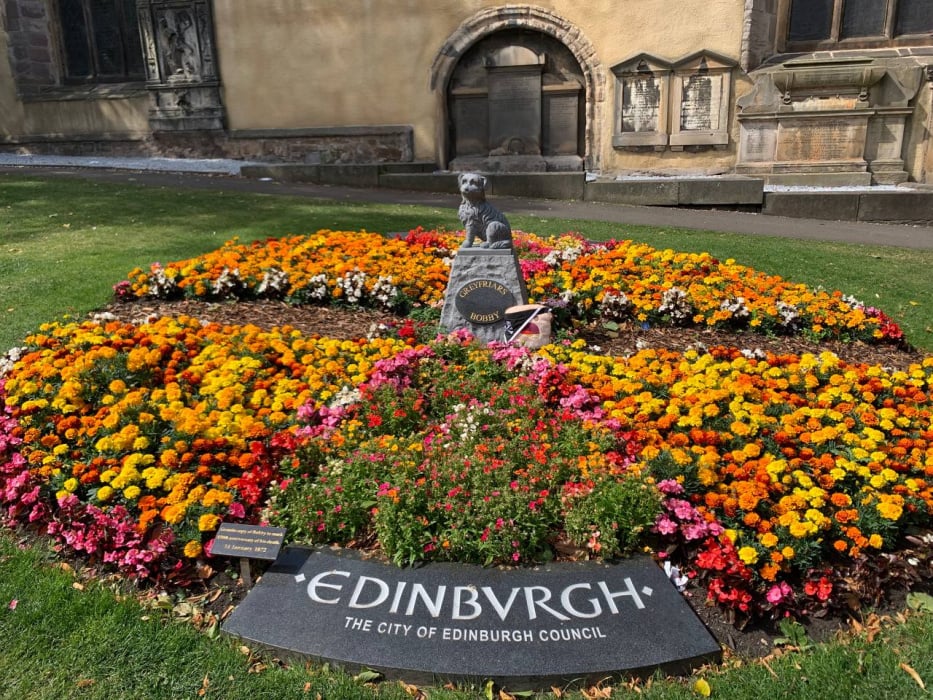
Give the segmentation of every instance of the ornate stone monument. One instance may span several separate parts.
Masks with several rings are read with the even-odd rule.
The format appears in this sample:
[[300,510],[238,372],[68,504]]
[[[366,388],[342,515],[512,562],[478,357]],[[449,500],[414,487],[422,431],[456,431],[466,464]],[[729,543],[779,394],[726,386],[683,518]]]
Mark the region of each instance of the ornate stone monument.
[[223,130],[225,113],[221,96],[213,34],[211,3],[206,0],[138,0],[138,13],[146,62],[147,86],[150,96],[149,122],[154,131]]
[[908,180],[903,153],[908,119],[915,109],[912,103],[918,92],[921,80],[921,67],[905,67],[890,59],[857,58],[799,59],[760,69],[752,74],[755,84],[751,91],[738,100],[740,136],[737,173],[764,175],[772,182],[795,184],[895,184]]
[[455,171],[514,172],[578,171],[584,166],[581,153],[584,89],[582,71],[572,55],[561,43],[550,37],[529,33],[499,32],[480,41],[464,55],[453,74],[449,91],[450,130],[452,145],[450,168]]
[[458,179],[462,200],[458,213],[465,230],[464,242],[454,258],[441,318],[441,326],[448,331],[466,328],[482,343],[505,339],[505,312],[507,308],[527,303],[527,292],[513,245],[511,228],[507,220],[485,197],[486,178],[475,173],[462,173]]

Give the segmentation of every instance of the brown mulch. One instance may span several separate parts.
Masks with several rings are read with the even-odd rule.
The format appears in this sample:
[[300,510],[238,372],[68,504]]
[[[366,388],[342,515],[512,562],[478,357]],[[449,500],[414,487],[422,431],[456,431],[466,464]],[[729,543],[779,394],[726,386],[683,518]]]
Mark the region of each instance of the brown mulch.
[[[147,300],[133,303],[115,303],[102,310],[124,321],[135,323],[164,316],[189,316],[203,321],[231,325],[251,324],[264,329],[288,326],[308,335],[346,339],[365,337],[381,324],[391,325],[400,323],[399,317],[375,310],[312,306],[298,307],[277,301],[233,302],[169,301]],[[642,328],[634,326],[624,326],[612,335],[599,327],[584,328],[577,334],[606,355],[629,355],[647,347],[680,351],[725,346],[780,355],[832,351],[846,362],[876,364],[887,368],[902,369],[923,359],[924,354],[911,348],[888,345],[873,346],[862,343],[814,343],[798,337],[774,337],[701,328]],[[729,655],[745,659],[762,658],[774,652],[778,631],[773,627],[759,626],[736,629],[717,608],[706,606],[703,591],[691,587],[686,593],[687,599]],[[247,592],[237,579],[235,561],[225,571],[222,561],[213,561],[216,570],[206,582],[206,589],[191,598],[198,608],[215,620],[224,618]],[[849,620],[837,616],[808,621],[807,633],[814,641],[824,641],[851,628]],[[904,607],[902,593],[887,602],[887,612],[893,614]],[[254,563],[254,576],[260,575],[264,566]]]
[[[874,364],[887,368],[902,369],[923,359],[924,354],[914,349],[887,344],[874,346],[863,343],[826,342],[818,344],[799,337],[770,337],[748,332],[743,333],[706,328],[643,328],[629,324],[611,334],[601,328],[594,326],[582,329],[578,335],[607,355],[622,356],[632,354],[643,348],[653,348],[680,351],[724,346],[779,355],[831,351],[847,362]],[[146,300],[141,302],[112,304],[105,309],[120,320],[134,322],[151,317],[186,315],[201,320],[230,325],[252,324],[265,329],[284,326],[290,326],[309,336],[317,335],[345,339],[364,337],[378,324],[399,324],[400,318],[392,314],[373,310],[317,306],[295,306],[279,301],[228,302],[176,301]]]

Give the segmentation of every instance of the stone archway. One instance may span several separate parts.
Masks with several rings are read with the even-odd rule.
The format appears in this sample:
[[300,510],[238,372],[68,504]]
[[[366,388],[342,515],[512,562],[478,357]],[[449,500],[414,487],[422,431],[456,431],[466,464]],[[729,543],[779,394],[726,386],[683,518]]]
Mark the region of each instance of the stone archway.
[[[430,85],[436,96],[437,114],[437,160],[443,168],[448,166],[455,145],[452,141],[451,87],[463,59],[475,60],[476,51],[470,59],[470,53],[483,39],[490,43],[489,69],[523,73],[530,79],[536,70],[535,66],[544,64],[543,50],[517,45],[514,49],[505,45],[497,45],[496,41],[523,33],[530,35],[538,34],[559,43],[576,67],[572,79],[581,81],[580,156],[584,169],[597,169],[600,150],[602,112],[606,97],[606,83],[594,47],[577,27],[551,11],[533,6],[511,5],[483,10],[464,22],[441,47],[432,66]],[[528,148],[529,139],[519,138],[514,147],[520,150]],[[508,144],[492,144],[491,150],[511,150]],[[533,112],[535,105],[528,108]]]

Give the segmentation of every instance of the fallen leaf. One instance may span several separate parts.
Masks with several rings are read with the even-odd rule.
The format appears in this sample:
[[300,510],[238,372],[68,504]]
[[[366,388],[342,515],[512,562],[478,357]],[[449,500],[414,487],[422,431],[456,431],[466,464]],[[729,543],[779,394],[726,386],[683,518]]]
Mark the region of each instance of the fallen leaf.
[[199,690],[197,694],[202,697],[206,694],[208,689],[210,685],[209,676],[206,674],[202,682],[202,686]]
[[79,688],[85,688],[90,687],[96,684],[96,679],[81,679],[76,682],[76,686]]
[[258,661],[249,666],[248,673],[253,674],[259,674],[265,671],[267,668],[266,664]]
[[553,694],[556,698],[563,698],[564,694],[563,690],[560,688],[553,686],[552,685],[551,690]]
[[406,694],[418,700],[426,700],[427,696],[421,689],[414,685],[408,684],[400,680],[400,684]]
[[18,599],[12,599],[9,604],[8,607],[10,611],[15,610],[18,604]]
[[698,694],[703,697],[710,697],[711,693],[711,688],[708,682],[704,679],[700,677],[695,683],[693,687],[694,691]]
[[920,592],[912,592],[907,595],[907,603],[909,607],[915,610],[921,610],[929,612],[933,612],[933,596]]
[[923,681],[915,669],[905,663],[900,663],[900,668],[910,675],[913,680],[919,685],[921,689],[925,689],[925,685]]
[[76,590],[81,591],[85,590],[85,586],[82,584],[78,582],[73,582],[72,587]]
[[376,671],[370,669],[366,669],[355,676],[354,680],[364,683],[370,682],[374,682],[382,678],[382,674]]

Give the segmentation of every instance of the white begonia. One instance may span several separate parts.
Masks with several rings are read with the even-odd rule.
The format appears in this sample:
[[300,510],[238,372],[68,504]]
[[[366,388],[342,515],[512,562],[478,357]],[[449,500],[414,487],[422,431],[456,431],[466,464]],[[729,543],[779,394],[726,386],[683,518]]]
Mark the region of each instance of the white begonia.
[[11,348],[6,354],[0,356],[0,377],[2,377],[9,373],[13,368],[15,364],[26,352],[28,348],[22,347]]
[[370,291],[370,295],[379,306],[388,310],[393,309],[400,294],[399,290],[394,283],[393,277],[389,276],[379,276]]
[[750,312],[747,306],[744,297],[739,296],[721,302],[720,309],[729,312],[732,316],[734,320],[741,321],[747,320],[750,316]]
[[265,270],[261,281],[256,291],[259,296],[280,296],[284,294],[289,287],[289,278],[287,273],[279,267],[272,267]]
[[601,315],[606,318],[612,320],[620,320],[626,317],[632,307],[632,303],[624,292],[610,292],[605,293],[602,299],[601,306]]
[[147,296],[157,298],[169,298],[177,289],[177,284],[175,280],[167,275],[164,269],[160,264],[157,263],[152,266],[148,281],[148,288]]
[[362,271],[358,269],[347,273],[337,280],[337,286],[343,291],[345,302],[352,304],[359,304],[363,298],[365,291],[366,274]]
[[796,307],[779,300],[776,305],[780,318],[780,324],[786,328],[793,328],[800,319],[800,315]]
[[326,274],[321,273],[311,277],[305,289],[308,300],[317,301],[324,301],[329,298],[330,292],[328,287]]
[[217,279],[211,284],[211,293],[215,296],[221,298],[228,298],[236,295],[236,293],[242,286],[238,268],[231,270],[225,266]]
[[692,305],[685,291],[676,286],[664,291],[659,309],[660,313],[669,315],[673,323],[681,323],[688,320],[693,316],[694,310]]

